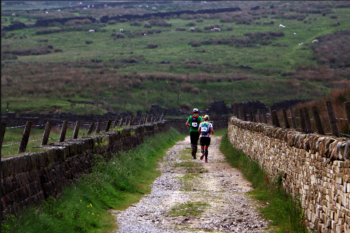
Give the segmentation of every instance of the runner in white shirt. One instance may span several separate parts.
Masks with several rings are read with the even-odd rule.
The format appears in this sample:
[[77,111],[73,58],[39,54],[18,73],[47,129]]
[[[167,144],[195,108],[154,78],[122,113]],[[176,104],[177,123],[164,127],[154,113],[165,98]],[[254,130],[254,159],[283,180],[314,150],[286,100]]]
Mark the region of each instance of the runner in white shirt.
[[209,122],[209,116],[207,115],[206,114],[203,118],[204,122],[201,123],[199,127],[198,131],[200,134],[200,138],[201,152],[202,154],[200,158],[202,160],[204,156],[206,164],[208,161],[208,150],[210,143],[210,134],[214,135],[213,125]]

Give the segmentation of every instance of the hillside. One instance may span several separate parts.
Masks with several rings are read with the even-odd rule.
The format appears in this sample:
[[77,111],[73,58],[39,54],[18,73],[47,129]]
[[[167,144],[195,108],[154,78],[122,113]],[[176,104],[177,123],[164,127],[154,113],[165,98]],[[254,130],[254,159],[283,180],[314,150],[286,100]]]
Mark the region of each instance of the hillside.
[[[21,5],[16,13],[1,10],[2,28],[17,24],[24,23],[26,27],[16,30],[2,30],[2,50],[1,54],[2,66],[2,104],[1,113],[6,112],[6,103],[10,102],[10,111],[25,112],[47,112],[58,111],[82,113],[102,113],[108,111],[141,110],[145,113],[154,102],[169,108],[184,106],[204,108],[212,101],[224,100],[227,104],[257,99],[267,104],[282,100],[295,98],[312,99],[322,97],[334,88],[349,86],[349,55],[350,4],[338,2],[248,2],[208,2],[207,4],[197,3],[177,3],[161,4],[155,3],[147,8],[145,4],[110,6],[103,8],[65,7],[61,4],[62,10],[57,10],[55,5],[48,5],[55,10],[22,11],[26,7],[36,8],[31,5]],[[235,7],[242,9],[234,12],[197,14],[170,14],[164,18],[158,18],[152,15],[158,12],[174,12],[188,10],[197,11],[203,9],[226,9]],[[45,21],[50,23],[46,27],[36,25]],[[136,18],[144,14],[151,14],[150,18]],[[14,9],[15,5],[9,5],[7,10]],[[213,27],[220,28],[220,31],[212,31]],[[317,38],[320,43],[312,43]],[[46,6],[42,3],[38,8]],[[257,10],[250,9],[259,6]],[[286,27],[279,27],[280,23]]]

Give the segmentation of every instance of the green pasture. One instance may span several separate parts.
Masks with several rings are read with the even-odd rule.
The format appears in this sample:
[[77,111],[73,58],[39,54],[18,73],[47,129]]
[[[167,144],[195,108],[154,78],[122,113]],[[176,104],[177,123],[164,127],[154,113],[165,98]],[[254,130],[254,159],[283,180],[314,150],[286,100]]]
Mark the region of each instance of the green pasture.
[[[200,61],[204,63],[217,64],[229,63],[235,65],[241,65],[250,66],[256,69],[268,69],[289,70],[294,69],[296,65],[316,65],[316,61],[312,59],[312,51],[305,44],[310,43],[318,36],[338,30],[350,28],[350,9],[333,9],[338,19],[330,19],[329,15],[325,16],[318,14],[308,14],[308,24],[303,21],[282,19],[275,19],[274,25],[264,25],[263,22],[272,21],[271,16],[254,21],[251,25],[228,23],[220,23],[220,19],[206,19],[199,23],[194,20],[170,19],[166,21],[172,23],[172,27],[161,27],[155,26],[151,29],[160,29],[164,32],[130,38],[130,34],[137,30],[148,30],[142,26],[130,26],[130,22],[107,25],[101,28],[107,31],[91,33],[87,31],[101,26],[97,24],[83,25],[84,31],[69,31],[44,35],[36,35],[37,28],[14,31],[18,35],[27,34],[27,39],[2,39],[2,44],[9,44],[11,49],[36,47],[49,44],[64,51],[60,53],[52,53],[44,55],[28,56],[19,56],[17,61],[26,62],[47,62],[72,61],[86,59],[99,59],[103,60],[114,59],[119,60],[127,58],[143,56],[145,60],[138,60],[144,64],[127,65],[118,69],[122,72],[136,71],[141,72],[157,72],[159,67],[143,63],[150,62],[170,61],[175,69],[171,72],[185,72],[181,65],[177,64],[190,60]],[[286,36],[276,38],[272,44],[266,46],[238,48],[227,45],[204,45],[195,48],[187,44],[194,40],[203,41],[211,38],[215,40],[233,36],[237,38],[243,37],[245,33],[256,32],[267,32],[270,31],[283,31]],[[190,22],[196,22],[195,28],[203,28],[207,25],[219,24],[222,30],[221,32],[202,31],[202,33],[190,32],[190,26],[185,26]],[[113,40],[112,34],[114,29],[117,33],[122,27],[127,38]],[[151,49],[146,47],[150,44],[157,44],[159,48]],[[330,23],[340,22],[340,26],[331,28]],[[188,31],[174,31],[178,27],[186,28]],[[37,41],[44,38],[50,39],[47,43]],[[234,31],[227,31],[227,26],[232,26]],[[92,40],[94,44],[86,44],[85,40]],[[279,24],[284,24],[286,28],[279,28]],[[304,42],[304,46],[298,46],[300,42]],[[256,25],[255,22],[261,22],[262,25]],[[64,31],[66,26],[60,26]],[[276,46],[277,42],[281,46]],[[203,48],[205,52],[200,52]]]
[[265,104],[269,104],[286,99],[298,98],[311,99],[327,93],[332,89],[319,82],[297,81],[295,87],[290,87],[288,80],[272,78],[264,78],[256,80],[245,80],[229,82],[227,81],[220,81],[204,83],[198,83],[190,84],[199,89],[199,93],[197,94],[190,92],[180,91],[179,102],[177,102],[178,95],[177,91],[180,86],[172,86],[169,81],[156,81],[146,80],[137,88],[132,88],[128,91],[124,90],[118,92],[119,98],[114,97],[112,91],[107,88],[103,90],[104,94],[99,98],[108,102],[108,106],[101,104],[99,106],[87,104],[77,104],[73,105],[67,100],[71,99],[77,101],[95,101],[89,97],[89,91],[87,90],[74,97],[59,97],[49,94],[39,93],[29,97],[15,97],[8,96],[1,99],[1,112],[6,113],[6,102],[10,103],[9,110],[17,112],[58,112],[70,112],[78,114],[103,114],[108,111],[119,112],[128,110],[136,113],[137,110],[142,110],[143,114],[147,112],[153,103],[157,103],[166,108],[178,108],[181,103],[187,103],[192,107],[204,109],[213,101],[223,100],[228,104],[250,100],[259,100]]

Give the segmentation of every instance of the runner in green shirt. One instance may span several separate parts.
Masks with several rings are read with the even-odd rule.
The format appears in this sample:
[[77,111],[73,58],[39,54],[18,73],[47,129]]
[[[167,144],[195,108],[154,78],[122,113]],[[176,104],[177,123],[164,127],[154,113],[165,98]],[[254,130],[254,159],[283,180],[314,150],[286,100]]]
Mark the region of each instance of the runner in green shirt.
[[197,108],[194,108],[193,111],[193,115],[190,116],[187,121],[186,124],[187,127],[190,127],[190,137],[191,141],[192,155],[194,159],[196,159],[196,155],[198,142],[199,136],[198,128],[200,123],[203,121],[202,117],[199,116],[199,112]]

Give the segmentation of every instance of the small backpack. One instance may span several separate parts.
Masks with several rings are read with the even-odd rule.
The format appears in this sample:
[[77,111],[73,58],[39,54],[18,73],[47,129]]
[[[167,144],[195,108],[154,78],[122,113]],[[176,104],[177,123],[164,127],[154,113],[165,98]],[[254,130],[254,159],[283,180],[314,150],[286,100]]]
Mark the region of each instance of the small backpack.
[[198,117],[200,116],[193,116],[192,114],[192,128],[198,128]]
[[206,136],[210,133],[210,123],[202,123],[201,130],[201,135]]

